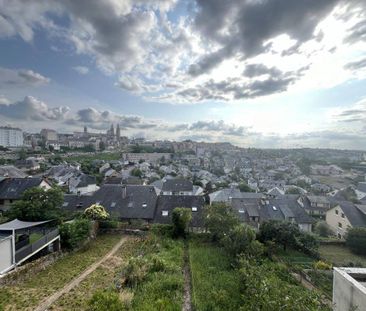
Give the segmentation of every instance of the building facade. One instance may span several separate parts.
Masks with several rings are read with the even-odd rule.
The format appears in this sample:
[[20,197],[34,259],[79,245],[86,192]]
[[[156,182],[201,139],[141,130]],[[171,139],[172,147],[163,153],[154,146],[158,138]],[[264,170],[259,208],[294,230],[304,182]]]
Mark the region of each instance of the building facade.
[[18,128],[14,128],[5,126],[6,127],[0,127],[0,146],[7,147],[18,147],[23,146],[23,134],[22,130]]

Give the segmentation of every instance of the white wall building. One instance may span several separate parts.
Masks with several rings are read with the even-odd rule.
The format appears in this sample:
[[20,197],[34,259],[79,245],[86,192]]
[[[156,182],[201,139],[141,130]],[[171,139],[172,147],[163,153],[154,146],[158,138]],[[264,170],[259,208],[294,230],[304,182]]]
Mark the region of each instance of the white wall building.
[[22,130],[18,128],[14,128],[6,126],[4,127],[0,127],[0,146],[9,147],[18,147],[23,146],[23,134]]
[[366,311],[366,268],[334,268],[333,287],[333,311],[347,311],[349,310]]

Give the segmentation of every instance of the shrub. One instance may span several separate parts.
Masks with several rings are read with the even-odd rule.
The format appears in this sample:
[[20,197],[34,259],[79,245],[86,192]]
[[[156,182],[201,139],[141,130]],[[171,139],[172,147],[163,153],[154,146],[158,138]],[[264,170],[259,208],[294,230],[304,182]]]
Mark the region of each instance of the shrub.
[[90,231],[90,221],[86,219],[75,219],[74,221],[62,224],[59,228],[60,232],[61,242],[62,247],[69,249],[74,249],[81,246],[82,242],[88,238]]
[[89,301],[88,303],[89,309],[91,311],[106,311],[104,310],[113,311],[122,311],[127,310],[127,309],[123,303],[119,298],[119,296],[116,292],[109,290],[100,290],[96,292],[95,292],[92,297]]
[[332,265],[331,264],[320,260],[320,261],[315,262],[314,264],[314,268],[320,270],[330,270],[332,269]]
[[151,227],[151,232],[155,233],[154,234],[163,236],[170,237],[173,235],[173,227],[172,225],[164,224],[153,224]]
[[173,211],[172,215],[173,231],[173,237],[186,237],[186,231],[190,222],[192,218],[192,214],[191,209],[187,208],[175,208]]
[[150,268],[148,262],[146,258],[138,257],[132,257],[129,261],[127,265],[123,270],[124,283],[128,286],[131,287],[135,287],[145,279]]
[[109,216],[109,214],[108,214],[103,206],[98,204],[94,204],[89,207],[85,209],[84,214],[88,219],[95,220],[104,220],[108,218]]
[[99,228],[106,229],[114,229],[118,228],[119,224],[120,223],[116,220],[103,220],[105,221],[100,221],[99,224]]
[[362,255],[366,255],[366,228],[350,228],[348,232],[346,239],[346,244],[350,249],[354,253]]
[[315,231],[319,236],[323,237],[327,237],[333,234],[332,231],[329,226],[325,221],[321,221],[316,224],[314,232]]

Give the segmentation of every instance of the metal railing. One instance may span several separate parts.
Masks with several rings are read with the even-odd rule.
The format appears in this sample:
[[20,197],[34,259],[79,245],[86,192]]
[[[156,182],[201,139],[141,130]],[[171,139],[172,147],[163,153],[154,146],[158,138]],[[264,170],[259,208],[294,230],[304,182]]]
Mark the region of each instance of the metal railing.
[[23,247],[15,252],[15,259],[16,263],[17,263],[28,256],[40,249],[49,242],[59,235],[59,230],[55,229],[43,236],[38,240],[33,243]]

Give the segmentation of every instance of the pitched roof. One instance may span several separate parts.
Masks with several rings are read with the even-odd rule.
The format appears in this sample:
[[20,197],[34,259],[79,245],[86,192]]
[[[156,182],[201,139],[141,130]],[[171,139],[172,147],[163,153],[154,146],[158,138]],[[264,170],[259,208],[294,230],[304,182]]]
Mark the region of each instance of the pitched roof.
[[366,182],[359,182],[357,187],[357,191],[358,189],[361,193],[362,192],[366,193]]
[[307,198],[308,198],[310,202],[325,204],[329,204],[330,203],[328,197],[324,196],[308,195]]
[[4,166],[0,166],[0,176],[2,176],[14,178],[23,178],[27,177],[27,174],[26,174],[22,171],[14,166],[10,165],[2,165]]
[[366,217],[353,203],[345,201],[339,203],[339,205],[342,210],[349,221],[353,227],[366,227]]
[[214,192],[210,194],[209,193],[210,201],[213,202],[225,202],[232,198],[246,198],[250,199],[253,198],[259,199],[265,196],[261,193],[249,192],[240,192],[240,190],[236,188],[226,188]]
[[170,191],[174,192],[185,191],[193,191],[193,185],[191,181],[183,179],[169,179],[165,181],[162,188],[162,191]]
[[[163,196],[159,196],[158,199],[156,211],[154,219],[155,223],[167,224],[171,224],[171,218],[172,212],[175,208],[180,207],[190,208],[192,211],[192,226],[197,227],[203,227],[203,213],[204,199],[202,196],[174,195],[165,195]],[[168,215],[163,217],[163,211],[167,211]],[[196,212],[192,210],[193,206],[197,208]]]
[[31,188],[40,186],[40,185],[43,180],[42,178],[6,178],[0,182],[0,198],[3,199],[20,199],[20,198],[24,191],[25,191]]
[[1,224],[0,225],[0,230],[7,230],[5,231],[13,230],[17,230],[24,229],[36,226],[50,222],[51,220],[46,221],[34,222],[28,222],[17,220],[19,219],[14,219],[14,220]]
[[154,187],[150,186],[134,185],[126,185],[126,186],[114,184],[105,184],[91,196],[65,195],[63,208],[74,211],[79,210],[83,210],[91,205],[96,203],[100,204],[113,216],[128,219],[153,219],[156,206],[157,196]]

